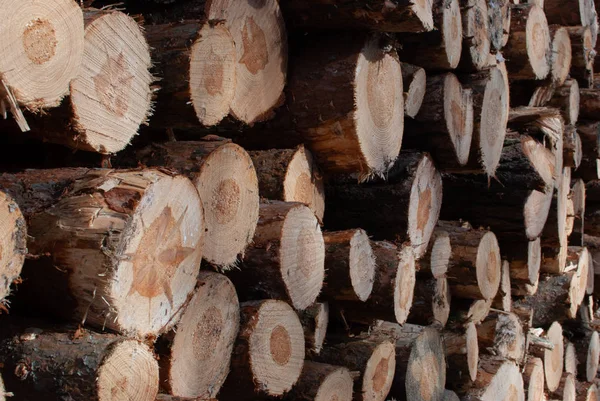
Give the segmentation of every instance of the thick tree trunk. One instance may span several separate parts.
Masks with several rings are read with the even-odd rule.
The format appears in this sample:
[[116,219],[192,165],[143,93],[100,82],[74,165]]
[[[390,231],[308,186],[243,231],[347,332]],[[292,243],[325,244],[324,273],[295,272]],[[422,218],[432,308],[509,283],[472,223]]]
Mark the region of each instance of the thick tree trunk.
[[454,74],[446,72],[446,74],[428,77],[425,97],[419,113],[415,118],[419,122],[407,131],[406,142],[407,146],[426,150],[432,153],[433,157],[442,168],[455,168],[466,164],[469,158],[469,150],[471,145],[473,133],[473,108],[472,91],[464,89]]
[[325,363],[343,366],[358,374],[354,378],[354,401],[382,401],[386,399],[393,382],[396,368],[396,357],[394,345],[390,340],[381,338],[377,339],[373,338],[332,345],[324,348],[319,356],[314,360]]
[[354,33],[313,37],[298,46],[287,88],[288,107],[278,120],[282,130],[296,131],[302,134],[303,140],[326,173],[357,173],[361,179],[384,175],[393,164],[400,150],[404,126],[404,107],[401,65],[392,47],[388,45],[384,36]]
[[159,388],[159,369],[151,350],[144,345],[134,340],[129,340],[113,334],[98,334],[81,329],[59,331],[22,327],[5,336],[0,344],[2,364],[2,373],[8,388],[23,400],[43,400],[56,401],[70,399],[97,401],[120,399],[133,399],[147,401],[154,401]]
[[481,357],[479,367],[477,378],[467,389],[463,398],[464,401],[476,401],[492,399],[497,400],[509,400],[511,399],[520,400],[524,399],[524,392],[523,379],[519,367],[511,361],[507,361],[501,358],[486,355]]
[[323,293],[328,299],[366,302],[371,294],[376,272],[376,262],[367,233],[362,229],[333,232],[327,232],[323,235],[325,243],[325,268],[327,272],[327,277]]
[[[202,207],[197,191],[188,179],[154,170],[31,170],[14,175],[5,174],[0,178],[1,184],[19,203],[22,198],[22,209],[28,221],[28,250],[35,258],[26,264],[23,274],[25,281],[19,292],[19,301],[32,309],[101,328],[106,328],[137,337],[154,336],[170,328],[174,324],[173,317],[183,305],[194,286],[202,255],[204,224]],[[121,282],[124,277],[131,277],[119,287],[112,284],[115,280]]]
[[223,138],[212,136],[206,136],[200,141],[169,142],[161,144],[152,144],[135,152],[133,162],[148,166],[166,167],[177,171],[189,177],[197,188],[204,209],[206,228],[204,259],[210,263],[226,270],[236,264],[253,237],[258,219],[259,203],[259,186],[252,159],[244,149]]
[[551,43],[550,34],[546,17],[542,8],[533,4],[520,4],[512,7],[510,37],[503,51],[504,57],[508,60],[507,67],[511,80],[523,80],[542,79],[546,78],[550,71],[550,57]]
[[452,294],[455,298],[480,299],[488,300],[495,297],[499,287],[501,275],[501,264],[500,251],[496,237],[491,231],[480,229],[474,229],[468,223],[452,222],[445,222],[439,227],[448,232],[452,246],[452,253],[447,273],[448,280]]
[[353,398],[353,378],[350,371],[346,367],[336,366],[314,362],[306,361],[301,375],[297,383],[294,387],[284,398],[284,400],[293,401],[333,400],[346,401],[351,401]]
[[426,73],[424,69],[420,67],[405,63],[401,63],[403,81],[404,97],[404,107],[406,116],[413,118],[418,114],[424,99],[426,91]]
[[434,27],[431,2],[423,0],[404,0],[392,3],[381,0],[371,1],[362,0],[351,2],[339,0],[320,0],[314,1],[309,4],[301,0],[289,0],[282,3],[283,10],[288,15],[292,28],[304,30],[356,29],[365,30],[378,30],[384,32],[418,32],[431,31]]
[[309,355],[318,354],[320,353],[323,347],[328,330],[329,320],[329,304],[326,302],[318,302],[298,314],[304,330],[306,350]]
[[415,251],[415,257],[419,258],[425,253],[439,215],[442,198],[442,185],[441,176],[435,168],[431,159],[427,154],[406,151],[402,154],[388,175],[387,180],[360,185],[344,183],[331,183],[327,189],[327,212],[324,223],[331,229],[344,229],[362,227],[376,239],[386,239],[404,241],[410,241]]
[[296,310],[303,310],[314,303],[322,288],[325,271],[324,265],[325,251],[323,236],[317,220],[309,208],[298,203],[274,201],[260,204],[259,221],[252,244],[245,252],[241,269],[230,271],[228,275],[235,285],[242,300],[272,299],[280,299],[290,303]]
[[233,37],[223,23],[215,24],[205,19],[200,19],[157,25],[145,25],[146,36],[153,50],[152,54],[160,81],[160,89],[154,114],[151,120],[151,126],[169,128],[192,128],[202,126],[213,126],[220,122],[229,114],[231,105],[236,92],[236,51]]
[[462,50],[463,36],[463,23],[460,9],[459,0],[435,0],[433,6],[433,19],[436,29],[430,32],[416,34],[404,34],[400,36],[402,46],[401,59],[422,67],[428,70],[438,71],[453,70],[458,66]]
[[225,276],[212,272],[201,272],[198,279],[197,289],[187,304],[175,329],[160,337],[156,346],[160,364],[161,390],[167,393],[184,397],[213,398],[217,395],[229,372],[230,361],[234,343],[239,331],[239,303],[234,286]]
[[233,349],[231,365],[231,371],[219,395],[219,400],[252,400],[258,397],[280,397],[291,389],[297,382],[303,369],[305,354],[304,334],[302,326],[298,317],[292,308],[284,302],[272,300],[255,301],[240,304],[241,312],[240,332]]
[[313,211],[318,220],[322,223],[325,205],[323,177],[311,153],[301,145],[294,149],[277,149],[249,152],[258,177],[259,193],[261,197],[265,199],[304,203]]
[[400,249],[391,243],[382,241],[373,241],[371,245],[375,259],[375,274],[372,292],[367,302],[341,302],[340,306],[346,319],[353,321],[370,324],[377,319],[389,321],[395,321],[402,325],[406,321],[412,306],[416,279],[415,274],[415,260],[411,246],[404,246]]
[[444,327],[448,320],[450,312],[451,298],[450,288],[445,277],[440,278],[418,279],[415,284],[414,297],[407,321],[412,324],[425,325],[434,325]]

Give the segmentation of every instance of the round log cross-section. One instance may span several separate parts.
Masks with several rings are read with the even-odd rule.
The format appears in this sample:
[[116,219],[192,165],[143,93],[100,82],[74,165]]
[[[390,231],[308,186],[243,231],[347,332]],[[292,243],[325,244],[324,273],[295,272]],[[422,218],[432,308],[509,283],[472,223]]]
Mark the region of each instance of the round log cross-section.
[[529,357],[524,367],[523,375],[523,379],[525,386],[526,401],[544,401],[544,388],[545,384],[544,375],[544,368],[542,359],[535,357]]
[[472,388],[468,390],[463,399],[465,401],[525,401],[523,378],[519,368],[515,363],[491,357],[487,357],[480,362],[480,370],[486,374],[480,374],[477,380],[472,384]]
[[286,82],[287,68],[287,36],[283,17],[277,0],[266,0],[258,2],[250,0],[216,0],[207,3],[206,14],[209,20],[221,20],[232,36],[236,51],[235,92],[230,107],[231,114],[237,119],[248,124],[264,120],[270,117],[273,109],[281,104],[283,88]]
[[[28,286],[22,286],[22,299],[36,303],[37,307],[51,314],[58,314],[72,320],[138,337],[153,336],[168,330],[175,323],[173,317],[182,308],[194,286],[202,255],[204,228],[203,210],[197,191],[187,178],[148,169],[144,170],[90,170],[74,181],[51,206],[29,216],[29,234],[35,239],[28,242],[29,253],[41,256],[23,271]],[[51,188],[59,174],[44,170],[31,170],[11,178],[20,181],[25,198],[34,187]]]
[[[11,89],[18,103],[25,108],[32,111],[58,106],[69,89],[69,85],[79,71],[84,50],[84,23],[81,7],[73,0],[52,0],[41,2],[34,0],[8,0],[0,4],[0,19],[4,22],[0,28],[0,48],[4,49],[0,62],[0,71],[2,83]],[[6,99],[2,99],[3,105]]]
[[11,293],[11,284],[19,277],[21,272],[27,251],[26,240],[27,242],[27,229],[25,220],[18,205],[9,195],[4,192],[0,191],[0,302]]
[[429,327],[424,329],[420,335],[415,340],[412,346],[406,370],[406,399],[418,401],[433,401],[441,399],[444,391],[446,372],[444,349],[441,337],[438,331],[433,328]]
[[154,144],[136,152],[136,158],[142,165],[168,167],[189,176],[199,192],[205,214],[206,233],[204,259],[208,262],[226,270],[235,265],[254,235],[258,219],[259,203],[259,190],[256,172],[251,158],[243,148],[219,137],[208,136],[199,141],[179,141],[160,144]]
[[408,117],[414,118],[418,113],[423,102],[426,90],[426,73],[424,69],[407,63],[401,63],[403,81],[405,112]]
[[298,203],[274,201],[260,204],[259,221],[252,245],[246,250],[240,270],[231,270],[229,276],[237,287],[241,300],[272,299],[279,299],[287,301],[297,310],[303,310],[312,305],[322,289],[325,272],[325,247],[322,233],[316,217],[308,207]]
[[353,393],[353,379],[349,370],[345,367],[329,365],[316,362],[306,361],[301,375],[295,387],[285,396],[284,400],[289,401],[351,401]]
[[197,288],[186,307],[175,329],[161,337],[157,345],[160,367],[161,387],[170,394],[185,397],[214,397],[219,391],[229,372],[230,360],[233,347],[239,328],[239,304],[234,285],[223,275],[212,272],[200,272]]
[[571,66],[572,55],[571,42],[568,30],[562,27],[551,26],[550,29],[552,34],[550,67],[551,73],[551,79],[554,84],[559,86],[563,84],[568,77]]
[[224,399],[254,400],[258,393],[263,396],[280,397],[286,393],[295,385],[299,378],[303,367],[305,355],[304,333],[299,319],[294,310],[283,301],[264,300],[262,301],[241,303],[241,320],[240,333],[234,346],[231,365],[231,371],[219,395]]

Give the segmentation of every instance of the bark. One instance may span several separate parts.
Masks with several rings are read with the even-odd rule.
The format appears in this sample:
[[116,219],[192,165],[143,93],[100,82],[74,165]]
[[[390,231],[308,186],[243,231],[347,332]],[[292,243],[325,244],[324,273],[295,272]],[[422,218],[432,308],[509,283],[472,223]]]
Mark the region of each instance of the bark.
[[573,125],[577,124],[579,116],[580,103],[579,86],[576,80],[570,79],[565,81],[564,85],[558,87],[554,90],[551,100],[545,105],[552,107],[558,108],[566,124]]
[[563,165],[567,167],[571,167],[573,170],[577,169],[581,163],[583,155],[582,145],[580,137],[575,128],[576,127],[566,127],[564,135],[563,150]]
[[25,219],[17,203],[9,194],[0,190],[0,220],[2,223],[0,230],[0,305],[5,307],[9,303],[4,299],[11,294],[11,287],[19,281],[19,277],[24,263],[27,252],[27,228]]
[[319,302],[299,313],[300,320],[303,326],[307,353],[318,355],[322,350],[328,330],[329,320],[329,304],[326,302]]
[[489,24],[489,32],[492,52],[501,51],[506,44],[509,38],[511,17],[510,2],[506,0],[488,0],[488,14],[490,19]]
[[444,339],[445,353],[448,366],[447,373],[447,381],[450,387],[459,390],[463,385],[462,383],[475,380],[477,375],[479,356],[479,346],[476,327],[474,323],[468,323],[457,331],[447,331],[443,333]]
[[228,275],[235,285],[242,300],[276,299],[288,301],[298,310],[303,310],[313,304],[321,290],[324,278],[324,262],[325,256],[323,236],[319,224],[311,211],[305,206],[297,203],[274,201],[267,203],[261,203],[259,221],[252,244],[245,252],[241,269],[230,271]]
[[497,357],[489,356],[481,356],[477,378],[473,383],[469,385],[463,400],[466,401],[476,401],[490,399],[509,399],[513,397],[516,399],[523,399],[524,395],[523,382],[521,374],[517,365],[512,362]]
[[426,326],[433,325],[444,327],[447,323],[450,311],[451,297],[450,290],[446,278],[417,279],[411,309],[407,320],[409,323]]
[[569,32],[572,45],[572,64],[570,72],[571,76],[576,79],[583,88],[593,88],[594,78],[593,66],[595,53],[593,43],[594,39],[589,26],[580,26],[578,27],[568,27],[566,28]]
[[599,112],[600,112],[600,90],[596,89],[587,89],[581,88],[579,92],[580,92],[580,118],[585,119],[592,120],[596,120]]
[[460,0],[463,30],[463,36],[462,53],[459,68],[466,71],[479,71],[489,66],[490,43],[489,24],[487,1],[483,0]]
[[580,7],[585,7],[585,2],[578,0],[569,0],[565,1],[555,0],[544,0],[544,8],[548,21],[552,24],[557,24],[565,26],[572,26],[585,25],[581,17],[581,12]]
[[600,122],[592,122],[587,121],[583,122],[579,122],[577,126],[577,131],[580,137],[582,144],[582,149],[583,157],[596,159],[600,157]]
[[284,400],[297,401],[311,401],[323,397],[326,399],[337,399],[341,401],[352,401],[353,379],[350,372],[347,368],[338,366],[330,365],[314,362],[306,361],[302,373],[296,386],[284,398]]

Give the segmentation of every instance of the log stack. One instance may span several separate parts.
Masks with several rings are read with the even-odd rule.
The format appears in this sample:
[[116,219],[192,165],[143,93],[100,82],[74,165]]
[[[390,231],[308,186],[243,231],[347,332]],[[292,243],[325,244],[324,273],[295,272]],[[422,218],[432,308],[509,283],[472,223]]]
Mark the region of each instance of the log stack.
[[[597,401],[600,358],[600,156],[600,85],[593,80],[598,28],[596,5],[590,0],[511,1],[507,0],[314,0],[126,0],[119,11],[102,0],[4,0],[0,9],[7,22],[0,27],[0,113],[12,117],[0,125],[0,144],[14,155],[0,164],[0,400],[222,401],[239,400],[330,401],[535,401],[550,400]],[[23,144],[34,144],[49,154],[56,144],[73,149],[78,157],[62,161],[22,152]]]

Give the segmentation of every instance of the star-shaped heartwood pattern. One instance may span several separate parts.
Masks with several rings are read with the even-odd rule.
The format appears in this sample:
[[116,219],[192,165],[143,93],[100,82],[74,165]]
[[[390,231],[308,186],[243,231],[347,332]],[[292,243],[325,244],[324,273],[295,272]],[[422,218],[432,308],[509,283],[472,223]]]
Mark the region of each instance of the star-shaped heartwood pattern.
[[171,289],[171,281],[178,267],[196,249],[182,246],[180,228],[185,212],[177,222],[174,218],[170,207],[165,207],[159,216],[145,230],[141,241],[134,255],[129,255],[132,261],[134,278],[129,295],[136,293],[151,299],[163,293],[167,296],[169,302],[173,307],[173,297]]
[[109,57],[97,75],[93,77],[95,88],[101,104],[108,110],[117,116],[123,117],[128,109],[129,94],[134,76],[129,71],[125,57],[121,51],[117,57]]

